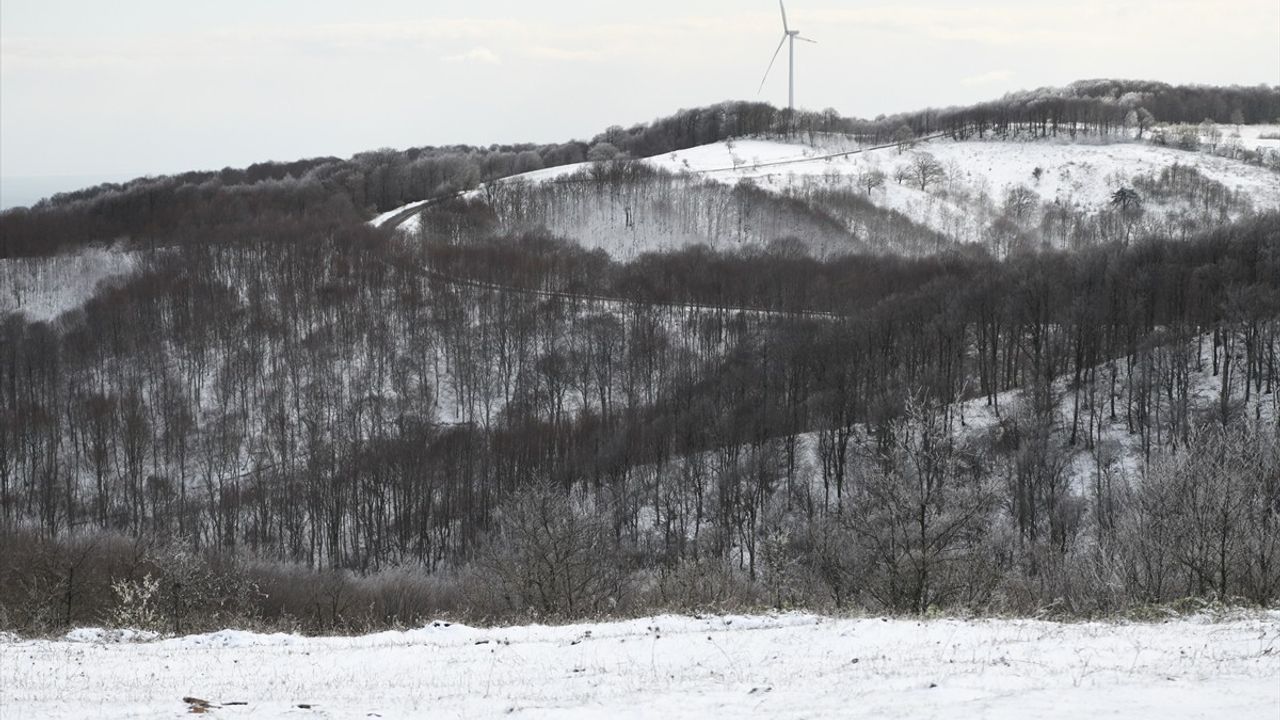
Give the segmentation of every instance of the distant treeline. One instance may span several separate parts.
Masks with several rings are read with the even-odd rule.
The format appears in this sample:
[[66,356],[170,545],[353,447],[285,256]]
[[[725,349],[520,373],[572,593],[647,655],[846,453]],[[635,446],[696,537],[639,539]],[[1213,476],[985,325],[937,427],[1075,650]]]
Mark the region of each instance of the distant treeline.
[[847,130],[890,140],[898,127],[906,126],[918,135],[945,133],[954,137],[980,136],[1023,131],[1042,136],[1115,133],[1125,129],[1144,130],[1155,123],[1199,123],[1207,119],[1219,123],[1242,124],[1272,123],[1280,120],[1280,86],[1237,86],[1169,85],[1161,82],[1117,80],[1087,80],[1074,83],[1064,88],[1047,88],[1011,93],[999,99],[970,106],[925,110],[879,119],[869,127],[853,121]]
[[126,239],[142,244],[178,242],[191,227],[252,222],[269,218],[318,219],[338,224],[352,223],[412,201],[448,194],[483,182],[537,169],[592,160],[652,156],[736,137],[756,135],[789,136],[840,133],[878,144],[938,133],[962,137],[1023,131],[1044,135],[1115,132],[1127,127],[1144,128],[1155,122],[1198,123],[1208,118],[1220,122],[1266,123],[1280,118],[1280,88],[1177,86],[1149,82],[1101,80],[1013,94],[999,100],[961,108],[933,109],[871,120],[846,119],[833,110],[791,113],[760,102],[729,102],[688,110],[628,128],[612,127],[588,141],[535,145],[452,146],[370,151],[345,160],[327,157],[287,162],[264,162],[242,169],[196,172],[106,184],[55,196],[29,209],[19,208],[0,213],[0,257],[43,255],[89,243]]
[[[641,138],[643,124],[627,132],[613,127],[590,142],[572,141],[561,144],[423,147],[402,151],[386,149],[358,154],[347,161],[330,157],[285,163],[265,162],[241,169],[187,173],[108,184],[51,197],[30,208],[18,208],[0,213],[0,257],[43,255],[89,243],[127,239],[142,245],[180,241],[194,228],[283,219],[318,220],[339,224],[362,223],[371,213],[385,211],[416,200],[450,194],[483,182],[543,168],[594,160],[610,160],[626,154],[657,154],[742,135],[771,133],[782,128],[780,111],[763,103],[728,102],[702,110],[702,117],[715,119],[713,128],[700,127],[696,135],[668,136],[660,130]],[[655,128],[683,120],[655,120]]]

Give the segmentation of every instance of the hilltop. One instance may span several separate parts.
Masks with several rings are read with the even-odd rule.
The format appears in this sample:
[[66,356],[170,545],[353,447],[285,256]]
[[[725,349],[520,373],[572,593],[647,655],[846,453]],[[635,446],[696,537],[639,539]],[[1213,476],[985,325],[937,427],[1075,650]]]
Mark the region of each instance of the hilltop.
[[[1071,139],[1014,134],[1006,138],[956,139],[944,136],[871,146],[849,136],[824,134],[809,144],[743,137],[632,161],[655,173],[604,172],[596,163],[576,163],[509,176],[464,196],[491,206],[504,232],[537,226],[621,258],[700,243],[715,247],[763,246],[782,237],[798,237],[817,255],[868,250],[909,253],[936,252],[950,243],[980,244],[1001,255],[1019,246],[1069,248],[1160,234],[1184,237],[1217,224],[1280,208],[1280,163],[1280,128],[1277,124],[1221,128],[1212,124],[1194,127],[1194,143],[1181,147],[1134,137],[1132,133]],[[758,196],[748,203],[732,202],[711,184],[762,190],[797,203],[782,203]],[[378,227],[395,217],[403,230],[419,228],[419,216],[404,213],[425,204],[418,202],[388,211],[371,221]],[[1118,208],[1113,199],[1121,188],[1135,191],[1134,207]],[[1157,128],[1159,139],[1184,130]]]

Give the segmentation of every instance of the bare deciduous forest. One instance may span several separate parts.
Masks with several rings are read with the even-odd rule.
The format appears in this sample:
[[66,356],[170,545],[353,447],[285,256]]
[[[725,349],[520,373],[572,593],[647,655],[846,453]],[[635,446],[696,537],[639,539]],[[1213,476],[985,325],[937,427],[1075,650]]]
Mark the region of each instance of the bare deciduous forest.
[[[1007,198],[982,243],[958,244],[857,193],[805,187],[783,197],[747,186],[713,187],[626,161],[743,135],[853,134],[867,143],[944,134],[1148,132],[1211,118],[1250,123],[1280,117],[1280,93],[1268,88],[1198,88],[1095,80],[990,103],[859,122],[830,113],[782,113],[767,105],[733,103],[680,114],[627,130],[614,127],[589,142],[487,148],[423,148],[142,180],[53,198],[33,208],[0,213],[0,256],[34,258],[123,237],[137,268],[51,323],[4,317],[0,326],[0,627],[38,633],[95,621],[180,630],[254,623],[309,631],[356,630],[406,624],[444,613],[475,619],[570,619],[644,610],[771,607],[1087,615],[1138,611],[1188,599],[1273,605],[1280,594],[1280,214],[1254,211],[1230,189],[1178,168],[1116,192],[1111,209],[1086,217]],[[694,240],[664,250],[611,254],[557,231],[587,214],[621,211],[625,224]],[[455,192],[529,170],[599,160],[577,183],[488,185],[474,198]],[[1205,208],[1181,224],[1137,224],[1133,198],[1188,197]],[[369,214],[437,198],[412,236],[369,226]],[[912,155],[920,185],[935,181],[926,158]]]

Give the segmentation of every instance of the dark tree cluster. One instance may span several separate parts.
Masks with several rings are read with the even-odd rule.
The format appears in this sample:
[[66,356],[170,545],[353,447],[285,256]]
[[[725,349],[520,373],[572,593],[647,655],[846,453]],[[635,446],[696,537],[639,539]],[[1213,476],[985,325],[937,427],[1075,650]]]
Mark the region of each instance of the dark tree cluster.
[[[485,210],[490,211],[494,226],[477,230],[510,234],[543,230],[572,239],[588,247],[603,249],[618,257],[629,258],[649,248],[673,248],[702,243],[717,248],[761,247],[785,237],[804,253],[825,257],[870,247],[870,236],[858,237],[842,222],[817,204],[760,189],[749,183],[730,185],[659,171],[637,162],[613,162],[546,183],[505,182],[485,189]],[[899,228],[914,230],[916,235],[929,233],[898,214]],[[423,214],[429,218],[438,208],[430,207]]]
[[851,124],[846,131],[869,136],[891,143],[897,130],[904,127],[917,137],[942,133],[957,138],[1026,133],[1037,137],[1088,134],[1115,134],[1125,130],[1137,130],[1139,139],[1155,123],[1199,123],[1207,119],[1221,124],[1271,123],[1280,118],[1280,87],[1261,85],[1255,87],[1184,85],[1173,86],[1161,82],[1117,80],[1084,80],[1059,88],[1049,87],[1011,93],[998,100],[968,106],[926,110],[881,118],[867,125]]

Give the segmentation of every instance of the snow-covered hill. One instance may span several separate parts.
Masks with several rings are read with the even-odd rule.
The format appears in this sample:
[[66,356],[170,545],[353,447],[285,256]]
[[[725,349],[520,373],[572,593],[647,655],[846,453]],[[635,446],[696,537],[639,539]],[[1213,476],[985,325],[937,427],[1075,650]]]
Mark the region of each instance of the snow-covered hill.
[[[924,140],[909,148],[885,147],[861,148],[846,139],[821,137],[812,144],[741,138],[644,159],[647,165],[682,177],[690,186],[680,192],[689,193],[705,182],[733,186],[743,183],[809,202],[818,213],[830,210],[814,197],[834,191],[857,196],[959,242],[989,242],[998,252],[1009,248],[1015,238],[998,239],[1001,233],[1061,246],[1077,244],[1079,235],[1105,239],[1145,233],[1184,234],[1238,218],[1250,212],[1280,208],[1280,174],[1265,167],[1211,152],[1191,151],[1131,139],[1103,142],[1096,139]],[[546,223],[551,230],[622,257],[699,242],[715,245],[725,240],[708,234],[733,231],[735,244],[765,244],[788,230],[744,221],[672,229],[671,223],[628,198],[612,197],[609,206],[578,208],[580,215],[557,213]],[[1222,140],[1243,151],[1266,152],[1280,147],[1280,126],[1244,126]],[[541,185],[588,170],[589,162],[518,175],[492,184],[497,187]],[[1120,216],[1111,202],[1116,189],[1138,187],[1140,210]],[[852,221],[847,229],[871,248],[885,249],[874,235],[883,232]],[[808,243],[824,252],[846,250],[848,243],[822,238]],[[924,160],[935,162],[937,172],[923,179],[914,166]]]
[[[1028,185],[1044,200],[1077,203],[1096,208],[1108,203],[1113,189],[1108,179],[1128,178],[1178,164],[1194,166],[1210,178],[1254,197],[1260,206],[1280,207],[1280,176],[1261,167],[1205,153],[1195,153],[1143,142],[1072,142],[1065,140],[965,140],[933,139],[902,150],[886,148],[865,151],[758,140],[743,140],[712,144],[648,159],[653,165],[675,172],[689,172],[727,183],[747,179],[780,189],[806,178],[856,177],[864,169],[879,169],[887,173],[888,185],[893,183],[894,170],[909,162],[915,152],[927,152],[939,161],[948,177],[947,183],[986,191],[995,196],[1016,185]],[[1257,126],[1254,135],[1280,130],[1280,126]],[[1254,140],[1260,146],[1280,146],[1280,140]],[[1038,180],[1034,173],[1036,168],[1043,170]]]
[[[1021,192],[1017,202],[1032,202],[1029,211],[1053,205],[1088,217],[1110,207],[1112,195],[1117,189],[1160,178],[1162,171],[1176,167],[1193,169],[1204,178],[1241,197],[1256,210],[1280,208],[1280,174],[1263,167],[1204,152],[1192,152],[1144,142],[1111,142],[1055,140],[965,140],[934,139],[905,149],[889,148],[861,151],[827,141],[816,146],[755,140],[730,141],[691,149],[648,160],[669,171],[694,173],[717,182],[733,183],[748,181],[770,190],[803,195],[812,188],[844,188],[865,193],[868,199],[962,242],[979,242],[992,221],[1009,207],[1014,190]],[[1150,197],[1144,205],[1152,222],[1192,210],[1209,211],[1215,208],[1191,207],[1187,199]],[[1239,134],[1243,148],[1280,147],[1280,141],[1259,138],[1276,134],[1277,126],[1250,126]],[[943,172],[920,188],[913,164],[922,156],[931,157]],[[1239,216],[1244,202],[1232,205],[1229,199],[1214,197],[1211,202],[1224,204],[1231,219]],[[883,184],[867,190],[867,177],[883,172]]]
[[[723,183],[747,180],[779,192],[796,192],[812,186],[858,188],[860,178],[877,171],[885,174],[884,184],[866,194],[873,203],[899,211],[916,221],[963,242],[979,241],[986,226],[1003,210],[1013,190],[1029,190],[1035,201],[1092,215],[1108,207],[1114,190],[1134,185],[1137,178],[1154,177],[1174,165],[1193,168],[1205,177],[1249,199],[1255,209],[1280,208],[1280,175],[1264,168],[1223,157],[1134,142],[1104,144],[1057,141],[969,141],[933,140],[903,152],[887,149],[831,157],[806,146],[761,142],[724,143],[674,154],[658,162],[671,169],[686,169]],[[915,159],[925,153],[935,159],[944,173],[921,190],[911,172]],[[1161,217],[1184,209],[1182,203],[1147,203],[1149,211]]]

